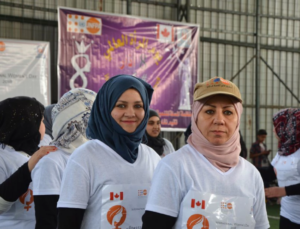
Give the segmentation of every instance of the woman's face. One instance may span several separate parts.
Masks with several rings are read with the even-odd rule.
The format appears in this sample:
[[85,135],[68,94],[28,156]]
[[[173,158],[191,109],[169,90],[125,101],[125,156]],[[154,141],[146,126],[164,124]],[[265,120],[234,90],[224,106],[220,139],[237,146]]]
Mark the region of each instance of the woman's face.
[[237,127],[238,121],[238,115],[233,104],[231,100],[228,96],[220,95],[214,95],[209,98],[203,107],[200,111],[198,115],[197,122],[197,126],[205,138],[211,143],[215,145],[221,145],[228,141],[234,133]]
[[41,135],[41,139],[40,139],[41,141],[44,137],[45,133],[45,125],[43,121],[44,121],[44,117],[43,117],[40,124],[39,131]]
[[121,95],[115,105],[111,113],[111,115],[116,122],[127,132],[129,133],[133,133],[140,124],[145,116],[145,112],[143,106],[143,102],[139,93],[139,92],[134,89],[128,89]]
[[146,130],[149,136],[150,135],[152,137],[157,137],[160,133],[161,127],[160,118],[156,116],[151,116],[153,117],[149,118],[147,125]]

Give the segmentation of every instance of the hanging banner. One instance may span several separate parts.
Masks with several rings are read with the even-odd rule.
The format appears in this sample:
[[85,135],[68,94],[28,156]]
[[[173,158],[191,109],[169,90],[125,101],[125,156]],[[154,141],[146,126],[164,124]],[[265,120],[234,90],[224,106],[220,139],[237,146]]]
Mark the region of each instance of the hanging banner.
[[24,40],[2,39],[0,37],[0,101],[10,97],[21,96],[26,96],[33,97],[46,106],[51,103],[50,98],[50,53],[49,49],[50,45],[49,42],[31,41]]
[[158,112],[161,118],[163,130],[174,131],[184,131],[190,123],[193,88],[197,80],[197,72],[199,33],[199,26],[197,25],[150,19],[129,16],[110,14],[67,8],[59,8],[58,20],[59,26],[59,44],[58,65],[59,97],[72,88],[81,87],[90,89],[97,92],[106,81],[112,77],[121,74],[133,75],[142,79],[152,85],[154,92],[150,106]]

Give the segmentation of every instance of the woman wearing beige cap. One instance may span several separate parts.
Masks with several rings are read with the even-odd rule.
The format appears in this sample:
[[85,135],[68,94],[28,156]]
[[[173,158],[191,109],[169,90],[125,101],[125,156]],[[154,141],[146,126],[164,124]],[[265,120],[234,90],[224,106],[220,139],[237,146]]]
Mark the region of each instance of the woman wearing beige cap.
[[193,229],[197,228],[210,229],[233,228],[238,229],[246,228],[265,229],[270,228],[266,212],[263,182],[260,175],[253,165],[243,158],[239,157],[240,147],[239,127],[242,110],[242,99],[238,88],[231,82],[219,77],[215,77],[205,82],[196,84],[194,92],[194,103],[192,109],[192,118],[191,123],[192,133],[188,140],[188,144],[162,160],[156,168],[146,207],[146,211],[143,217],[143,229],[154,229],[184,228]]

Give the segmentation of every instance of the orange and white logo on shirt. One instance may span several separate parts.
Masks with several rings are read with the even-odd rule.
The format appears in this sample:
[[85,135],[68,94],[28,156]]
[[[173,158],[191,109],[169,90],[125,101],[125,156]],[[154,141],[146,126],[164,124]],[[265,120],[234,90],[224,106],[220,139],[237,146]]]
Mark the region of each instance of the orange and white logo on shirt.
[[5,43],[2,41],[0,41],[0,52],[6,51],[5,50]]
[[109,223],[113,226],[114,226],[114,229],[120,229],[120,227],[124,222],[126,218],[127,211],[126,211],[125,207],[124,207],[120,205],[116,205],[116,206],[111,207],[107,213],[107,219]]
[[171,26],[164,25],[160,24],[157,24],[157,39],[161,42],[166,43],[170,43],[174,41],[174,28]]
[[28,189],[26,193],[25,193],[20,197],[19,198],[20,202],[25,205],[24,208],[24,210],[25,208],[28,212],[30,208],[32,208],[31,204],[32,204],[34,200],[33,195],[33,191],[30,189]]
[[97,35],[101,35],[102,33],[102,22],[101,18],[97,18],[84,16],[78,15],[68,14],[67,17],[67,32],[79,33],[92,34]]
[[145,189],[143,190],[138,190],[138,196],[147,196],[147,190]]
[[232,203],[221,202],[221,209],[231,210],[233,207]]
[[195,228],[209,229],[209,223],[208,219],[204,216],[200,214],[195,214],[191,216],[190,216],[187,222],[187,229],[193,229],[195,225]]

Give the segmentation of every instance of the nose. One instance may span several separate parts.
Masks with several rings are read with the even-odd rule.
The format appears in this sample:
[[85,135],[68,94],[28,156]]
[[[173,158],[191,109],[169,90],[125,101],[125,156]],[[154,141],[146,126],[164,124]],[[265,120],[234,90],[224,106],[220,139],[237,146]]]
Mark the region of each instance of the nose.
[[224,125],[225,123],[224,119],[224,115],[222,111],[223,110],[217,110],[215,113],[214,120],[214,124],[219,125]]
[[134,117],[135,116],[135,112],[133,108],[134,107],[127,107],[126,112],[125,110],[124,116],[129,117]]

